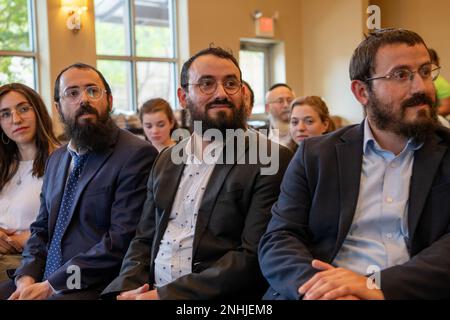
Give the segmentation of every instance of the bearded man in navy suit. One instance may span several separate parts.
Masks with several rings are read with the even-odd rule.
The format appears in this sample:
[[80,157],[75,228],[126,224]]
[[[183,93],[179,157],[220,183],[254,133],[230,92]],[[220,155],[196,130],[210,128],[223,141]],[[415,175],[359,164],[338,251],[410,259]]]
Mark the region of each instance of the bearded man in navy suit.
[[[135,232],[146,194],[146,182],[157,151],[146,142],[117,127],[110,117],[113,101],[110,87],[100,72],[91,66],[79,63],[65,68],[56,79],[54,99],[56,107],[65,126],[65,132],[70,141],[52,154],[47,163],[41,196],[41,207],[37,219],[31,226],[31,236],[24,250],[22,264],[12,275],[13,280],[0,284],[0,298],[19,299],[97,299],[104,288],[119,272],[123,257]],[[75,160],[83,159],[82,165]]]

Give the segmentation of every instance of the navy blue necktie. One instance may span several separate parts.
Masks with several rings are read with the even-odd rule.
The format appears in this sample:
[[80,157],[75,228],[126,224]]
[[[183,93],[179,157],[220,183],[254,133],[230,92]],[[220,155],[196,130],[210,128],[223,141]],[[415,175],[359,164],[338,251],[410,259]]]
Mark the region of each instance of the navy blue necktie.
[[74,197],[76,192],[79,178],[84,165],[87,159],[88,155],[87,153],[80,156],[70,151],[73,159],[73,167],[66,184],[64,192],[52,239],[48,251],[45,271],[44,274],[44,280],[48,279],[62,264],[61,240],[69,221],[69,217],[73,204]]

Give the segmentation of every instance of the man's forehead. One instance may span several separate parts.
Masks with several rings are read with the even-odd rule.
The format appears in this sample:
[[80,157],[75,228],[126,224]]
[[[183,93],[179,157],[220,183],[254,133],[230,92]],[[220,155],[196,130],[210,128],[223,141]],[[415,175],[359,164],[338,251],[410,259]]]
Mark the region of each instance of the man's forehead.
[[194,60],[189,70],[190,77],[195,77],[199,78],[206,75],[210,76],[217,77],[235,76],[239,78],[239,70],[236,66],[232,61],[228,59],[222,58],[212,55],[203,55]]
[[62,88],[70,86],[83,86],[89,84],[94,84],[101,85],[102,81],[100,77],[94,70],[90,69],[70,68],[61,75],[61,86]]
[[293,95],[292,91],[288,88],[284,86],[280,86],[268,92],[268,96],[271,97],[277,98],[278,97],[293,97]]
[[430,62],[430,57],[427,48],[422,44],[418,44],[411,46],[407,44],[401,43],[395,44],[390,44],[380,47],[376,55],[375,60],[375,70],[381,71],[385,71],[399,66],[408,66],[414,68],[419,67],[425,63]]

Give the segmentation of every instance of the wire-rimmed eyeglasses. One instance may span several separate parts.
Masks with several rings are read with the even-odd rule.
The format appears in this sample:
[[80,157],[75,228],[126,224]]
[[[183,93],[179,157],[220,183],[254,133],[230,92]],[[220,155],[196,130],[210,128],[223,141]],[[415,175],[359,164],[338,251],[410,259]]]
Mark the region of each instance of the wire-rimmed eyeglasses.
[[382,79],[392,80],[400,83],[404,83],[408,81],[412,81],[414,78],[414,76],[417,72],[421,77],[422,79],[426,80],[430,80],[434,81],[439,75],[441,67],[437,66],[433,64],[429,63],[430,64],[425,64],[421,66],[418,70],[414,71],[410,70],[406,68],[401,68],[393,71],[387,75],[377,77],[367,78],[366,81],[370,81]]
[[216,92],[219,84],[221,84],[224,90],[227,94],[232,95],[236,94],[242,87],[242,83],[236,79],[228,79],[223,82],[219,82],[214,79],[206,78],[207,79],[202,79],[197,83],[189,83],[186,85],[193,86],[197,86],[203,94],[210,95]]
[[0,110],[0,121],[3,122],[8,122],[12,121],[13,117],[13,112],[14,112],[21,117],[23,117],[29,114],[33,109],[32,105],[26,104],[21,104],[13,108]]
[[101,99],[104,93],[107,93],[107,91],[97,86],[88,86],[84,88],[77,87],[69,88],[63,91],[62,98],[68,102],[68,103],[75,104],[80,102],[84,91],[90,99],[93,100],[97,100]]

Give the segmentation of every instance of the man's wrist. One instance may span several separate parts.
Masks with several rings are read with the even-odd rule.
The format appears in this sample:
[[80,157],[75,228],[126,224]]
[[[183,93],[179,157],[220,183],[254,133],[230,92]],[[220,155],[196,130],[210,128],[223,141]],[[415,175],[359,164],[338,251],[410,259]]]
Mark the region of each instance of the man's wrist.
[[14,281],[17,288],[18,288],[25,285],[25,286],[33,284],[36,282],[33,277],[26,275],[20,275],[16,277],[15,277]]

